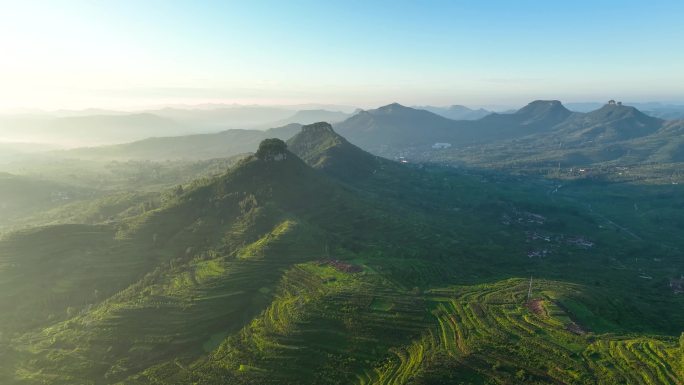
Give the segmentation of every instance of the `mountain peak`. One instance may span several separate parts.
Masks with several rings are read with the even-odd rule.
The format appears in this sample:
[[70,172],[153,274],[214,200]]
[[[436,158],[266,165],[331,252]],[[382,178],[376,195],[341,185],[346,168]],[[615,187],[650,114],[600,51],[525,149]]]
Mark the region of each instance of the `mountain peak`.
[[628,119],[634,119],[646,121],[656,121],[659,119],[648,116],[633,106],[624,105],[620,102],[611,101],[609,102],[599,109],[589,113],[588,116],[595,119],[609,120]]
[[396,102],[380,107],[375,110],[376,112],[387,113],[391,113],[406,110],[412,110],[412,108],[404,106]]
[[537,115],[551,111],[568,111],[562,104],[559,100],[536,100],[531,102],[524,107],[520,109],[515,113],[522,114]]
[[344,180],[348,180],[371,175],[379,166],[379,159],[357,147],[335,132],[330,124],[323,122],[303,126],[301,132],[288,141],[288,146],[292,152],[311,166],[321,170],[330,175]]
[[332,127],[329,123],[325,122],[319,122],[311,124],[302,126],[302,133],[310,135],[319,135],[332,134],[336,135]]
[[320,153],[327,151],[329,148],[341,145],[348,144],[346,140],[335,132],[330,124],[325,122],[319,122],[312,124],[303,126],[300,132],[288,140],[288,145],[291,151],[305,161],[308,162],[313,158],[320,156]]
[[516,112],[515,114],[524,118],[525,120],[524,124],[535,124],[554,125],[560,123],[573,113],[565,108],[559,100],[537,100],[530,103]]
[[466,112],[476,111],[472,109],[462,105],[451,105],[447,107],[447,110],[451,111]]
[[585,114],[580,114],[573,118],[559,128],[566,133],[565,142],[577,141],[581,143],[588,141],[607,143],[632,139],[645,136],[653,133],[663,126],[662,120],[646,115],[634,107],[623,105],[612,100],[600,108]]
[[286,159],[288,151],[286,143],[280,139],[274,138],[266,139],[261,142],[258,149],[256,153],[256,157],[264,161],[281,161]]

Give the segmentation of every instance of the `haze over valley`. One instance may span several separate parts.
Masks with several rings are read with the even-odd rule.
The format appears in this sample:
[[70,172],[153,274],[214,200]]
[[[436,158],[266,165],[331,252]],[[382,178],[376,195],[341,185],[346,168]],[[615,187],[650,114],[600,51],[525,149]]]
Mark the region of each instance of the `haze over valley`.
[[684,379],[684,75],[684,57],[677,49],[684,37],[680,2],[478,2],[211,2],[84,2],[0,1],[0,51],[9,53],[0,63],[0,379],[1,385],[234,385],[341,384],[374,385],[683,385]]

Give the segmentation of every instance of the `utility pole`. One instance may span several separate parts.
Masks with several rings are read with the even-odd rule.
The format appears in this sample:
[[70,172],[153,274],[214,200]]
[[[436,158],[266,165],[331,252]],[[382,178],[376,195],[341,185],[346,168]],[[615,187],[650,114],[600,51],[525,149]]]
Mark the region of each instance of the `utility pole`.
[[530,278],[528,291],[527,300],[529,302],[531,298],[532,290],[532,275]]

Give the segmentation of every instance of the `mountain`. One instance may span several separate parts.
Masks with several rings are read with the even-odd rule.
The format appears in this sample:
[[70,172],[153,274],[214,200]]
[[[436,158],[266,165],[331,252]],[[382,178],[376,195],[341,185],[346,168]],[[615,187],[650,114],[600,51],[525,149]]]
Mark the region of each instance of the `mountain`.
[[[612,102],[588,113],[572,112],[556,100],[537,100],[512,113],[493,113],[475,121],[454,121],[395,104],[359,114],[337,125],[336,129],[361,148],[386,157],[403,157],[411,161],[445,163],[455,165],[469,165],[478,167],[516,169],[524,172],[540,169],[558,168],[559,163],[571,170],[578,166],[603,165],[614,167],[679,162],[680,153],[677,121],[669,122],[646,115],[634,107]],[[665,167],[657,178],[664,178],[667,171]]]
[[[644,103],[634,102],[626,102],[623,104],[632,106],[642,111],[649,116],[667,120],[673,120],[684,119],[684,106],[680,104],[674,104],[655,102],[648,102]],[[588,103],[567,103],[566,106],[573,111],[584,112],[590,112],[602,107],[603,103],[592,102]]]
[[377,153],[383,152],[390,149],[412,146],[424,146],[433,144],[440,141],[447,141],[455,131],[459,129],[459,123],[430,112],[407,107],[394,103],[374,110],[362,111],[346,120],[335,125],[336,131],[353,143],[366,150]]
[[479,142],[518,138],[533,134],[549,132],[553,127],[564,121],[573,114],[568,110],[558,100],[538,100],[530,103],[524,107],[513,113],[500,114],[496,113],[491,114],[475,122],[477,127],[474,130],[477,136]]
[[416,106],[414,108],[428,111],[453,120],[477,120],[493,112],[481,108],[476,110],[460,105],[452,105],[447,107],[425,106]]
[[[553,177],[572,178],[605,178],[612,180],[650,181],[654,183],[678,183],[683,180],[678,170],[683,158],[682,121],[665,121],[648,115],[631,106],[611,102],[598,109],[587,113],[568,113],[559,108],[549,115],[556,117],[537,125],[540,129],[528,131],[527,135],[494,140],[469,147],[455,147],[438,151],[414,153],[410,160],[427,161],[469,166],[511,170],[523,173],[545,173]],[[534,116],[534,121],[539,121],[539,117],[544,115],[545,108],[521,109],[517,114]],[[566,119],[553,126],[553,122],[567,115]],[[480,121],[487,121],[497,116],[490,115]],[[591,173],[586,172],[586,168],[591,168]]]
[[523,119],[521,124],[528,125],[534,124],[551,125],[561,122],[570,116],[571,112],[563,106],[561,102],[557,100],[537,100],[516,111],[514,115]]
[[643,113],[634,107],[614,103],[610,103],[597,110],[584,114],[576,114],[570,119],[555,127],[556,135],[560,137],[567,142],[614,142],[632,139],[652,134],[662,127],[664,121],[660,119],[651,117]]
[[335,125],[335,129],[353,143],[364,149],[377,154],[389,157],[395,157],[405,153],[432,151],[431,146],[437,146],[441,143],[448,147],[457,147],[498,140],[515,138],[545,131],[562,122],[570,116],[571,112],[563,107],[559,101],[535,101],[514,113],[499,114],[493,113],[478,120],[468,121],[463,120],[457,121],[445,118],[427,111],[405,107],[395,103],[375,110],[363,111],[348,119]]
[[335,132],[329,123],[320,122],[303,126],[301,132],[288,140],[287,145],[290,150],[309,165],[341,180],[352,181],[358,181],[389,168],[394,168],[399,166],[398,164],[370,154],[357,147]]
[[62,152],[57,152],[50,154],[56,157],[63,158],[91,159],[100,160],[203,160],[215,158],[223,158],[252,151],[263,138],[274,137],[287,139],[294,135],[302,127],[296,123],[280,127],[273,128],[265,131],[233,129],[211,134],[199,134],[183,136],[150,138],[135,142],[117,145],[86,148],[80,148]]
[[343,121],[352,115],[339,111],[334,111],[322,110],[302,110],[298,111],[292,116],[284,120],[272,124],[272,126],[281,126],[294,123],[305,125],[324,121],[334,123]]
[[[318,384],[387,383],[388,378],[397,384],[524,382],[564,384],[638,380],[631,370],[632,357],[642,357],[640,370],[657,384],[681,377],[681,348],[675,337],[684,318],[680,299],[667,286],[682,258],[675,251],[682,241],[666,227],[644,239],[634,238],[571,199],[561,205],[553,203],[543,185],[524,185],[517,180],[471,177],[441,168],[414,169],[370,155],[337,135],[327,123],[308,125],[286,143],[276,138],[262,140],[255,151],[222,174],[165,191],[161,203],[106,224],[70,224],[29,229],[0,238],[0,382],[10,385],[48,383],[147,384]],[[675,217],[681,210],[675,201],[661,210]],[[644,216],[640,213],[631,227],[638,232]],[[370,172],[379,166],[394,167],[391,172]],[[634,196],[649,202],[653,196],[637,192]],[[637,278],[646,272],[652,279]],[[594,211],[606,204],[598,201]]]
[[[0,301],[2,309],[23,295],[31,297],[20,309],[3,313],[3,335],[57,322],[61,327],[42,331],[47,338],[34,334],[13,346],[43,346],[51,354],[36,353],[27,370],[40,367],[35,380],[49,379],[53,383],[72,383],[98,378],[109,384],[168,360],[197,357],[205,349],[214,349],[227,336],[238,332],[269,305],[284,271],[303,261],[324,257],[329,251],[339,255],[349,255],[366,243],[383,241],[369,234],[368,228],[386,228],[391,235],[397,218],[377,215],[377,210],[310,167],[286,149],[286,144],[278,139],[263,140],[256,152],[222,176],[175,191],[162,207],[125,221],[116,227],[62,225],[16,234],[0,245],[0,260],[6,268],[0,271],[0,284],[6,294]],[[60,341],[79,344],[84,353],[72,354]],[[61,240],[67,240],[79,250],[62,254]],[[13,361],[5,361],[0,376],[17,377],[4,371]],[[60,284],[59,296],[52,296],[50,288]],[[111,336],[127,334],[127,339],[112,341]],[[32,274],[32,280],[21,283],[20,276]],[[172,335],[175,347],[170,349],[168,337]],[[51,271],[40,269],[51,265]],[[41,306],[39,313],[31,310]],[[26,356],[18,350],[18,357]]]
[[354,107],[339,105],[311,104],[289,105],[259,105],[219,104],[201,104],[199,105],[173,105],[165,108],[146,111],[153,114],[171,119],[189,127],[209,132],[222,131],[228,129],[264,129],[276,126],[286,125],[292,123],[307,124],[319,121],[335,121],[342,120],[350,115],[346,114],[354,111]]

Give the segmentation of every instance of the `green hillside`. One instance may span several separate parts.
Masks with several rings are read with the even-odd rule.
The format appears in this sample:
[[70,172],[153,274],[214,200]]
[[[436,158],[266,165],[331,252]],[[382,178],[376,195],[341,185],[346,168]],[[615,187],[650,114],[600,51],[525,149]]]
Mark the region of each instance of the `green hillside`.
[[359,183],[372,176],[385,173],[389,170],[396,171],[400,166],[396,163],[387,160],[370,154],[357,147],[335,132],[330,124],[322,122],[303,126],[301,131],[287,142],[288,148],[301,159],[314,168],[321,170],[327,174],[342,180],[355,183]]
[[[344,140],[325,122],[303,127],[287,144],[278,138],[263,140],[256,151],[220,175],[200,179],[151,197],[125,198],[111,203],[110,216],[87,216],[89,224],[47,226],[13,233],[0,240],[0,384],[432,384],[682,384],[684,347],[679,339],[684,321],[684,300],[669,285],[682,274],[682,241],[670,219],[680,216],[679,190],[651,191],[644,185],[603,194],[600,187],[553,192],[551,183],[494,174],[467,175],[450,168],[416,168],[375,157]],[[639,200],[639,211],[623,209],[637,196],[661,196],[662,200]]]

